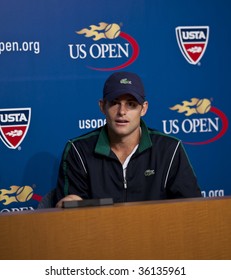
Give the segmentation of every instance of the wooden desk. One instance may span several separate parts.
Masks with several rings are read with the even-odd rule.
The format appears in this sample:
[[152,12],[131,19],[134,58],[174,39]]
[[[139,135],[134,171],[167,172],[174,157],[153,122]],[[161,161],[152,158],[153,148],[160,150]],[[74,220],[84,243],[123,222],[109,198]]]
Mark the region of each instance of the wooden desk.
[[0,259],[119,259],[138,259],[142,260],[148,259],[231,259],[231,197],[208,199],[204,198],[135,203],[116,204],[111,206],[93,207],[77,209],[47,209],[15,213],[1,213],[0,218]]

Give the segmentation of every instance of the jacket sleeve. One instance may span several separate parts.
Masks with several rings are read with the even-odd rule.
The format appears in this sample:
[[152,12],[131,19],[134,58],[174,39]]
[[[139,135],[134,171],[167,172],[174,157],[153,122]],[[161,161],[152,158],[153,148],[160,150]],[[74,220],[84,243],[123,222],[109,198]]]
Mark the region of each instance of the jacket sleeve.
[[198,185],[196,176],[187,155],[185,150],[181,142],[179,142],[173,154],[172,159],[170,166],[168,178],[166,186],[167,196],[170,198],[185,198],[202,197],[200,189]]
[[66,196],[70,194],[74,194],[79,196],[84,199],[89,198],[89,186],[87,170],[82,156],[81,155],[81,151],[75,146],[73,142],[69,141],[66,146],[64,150],[60,164],[57,183],[57,186],[55,190],[55,199],[56,203],[61,199]]

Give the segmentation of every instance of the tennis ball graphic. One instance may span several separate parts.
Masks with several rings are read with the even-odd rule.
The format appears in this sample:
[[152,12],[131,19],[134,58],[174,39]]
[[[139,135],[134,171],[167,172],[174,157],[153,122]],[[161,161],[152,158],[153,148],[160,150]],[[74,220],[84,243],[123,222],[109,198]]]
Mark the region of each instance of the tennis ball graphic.
[[112,23],[113,24],[109,24],[106,26],[104,34],[105,34],[106,38],[111,39],[113,39],[119,36],[120,32],[120,26],[118,24]]
[[18,189],[15,195],[15,196],[18,202],[25,202],[31,199],[31,198],[33,194],[33,189],[29,186],[25,186],[18,188]]
[[211,104],[210,100],[206,99],[200,99],[196,105],[196,109],[197,113],[202,114],[203,114],[207,113],[210,109],[211,108]]

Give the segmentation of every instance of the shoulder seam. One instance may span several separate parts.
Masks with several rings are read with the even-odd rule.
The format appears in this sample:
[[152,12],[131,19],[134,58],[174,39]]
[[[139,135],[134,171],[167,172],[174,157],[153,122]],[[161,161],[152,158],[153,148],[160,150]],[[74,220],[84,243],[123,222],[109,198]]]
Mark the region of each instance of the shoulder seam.
[[169,166],[166,177],[164,185],[164,188],[166,188],[168,178],[172,164],[176,153],[179,146],[181,142],[182,141],[178,141],[177,145],[173,153]]
[[151,134],[154,134],[159,135],[164,137],[173,139],[179,141],[181,141],[179,139],[171,135],[168,135],[162,132],[154,130],[149,130],[150,135]]
[[68,141],[71,143],[72,143],[79,140],[89,138],[96,135],[99,135],[100,132],[98,131],[93,131],[84,135],[79,136]]
[[78,150],[75,145],[74,145],[72,141],[69,141],[69,144],[70,142],[72,146],[76,152],[80,160],[84,170],[87,175],[87,170],[85,166],[82,158]]

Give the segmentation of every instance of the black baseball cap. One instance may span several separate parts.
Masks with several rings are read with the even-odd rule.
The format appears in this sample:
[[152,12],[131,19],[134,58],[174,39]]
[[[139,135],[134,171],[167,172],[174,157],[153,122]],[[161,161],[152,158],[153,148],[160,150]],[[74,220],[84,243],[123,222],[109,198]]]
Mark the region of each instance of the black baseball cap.
[[124,94],[130,94],[135,97],[137,101],[142,105],[145,100],[145,98],[144,87],[140,77],[137,74],[129,72],[116,72],[111,75],[108,78],[105,82],[103,90],[103,99],[110,101],[111,101]]

